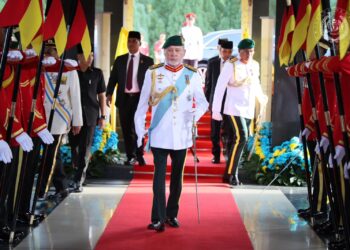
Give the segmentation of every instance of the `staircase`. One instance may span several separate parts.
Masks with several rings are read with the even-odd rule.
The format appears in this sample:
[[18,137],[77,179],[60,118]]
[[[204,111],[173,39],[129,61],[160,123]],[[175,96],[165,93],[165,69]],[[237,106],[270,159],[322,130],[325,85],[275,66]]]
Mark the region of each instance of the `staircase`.
[[[197,164],[197,170],[199,178],[210,178],[212,177],[216,179],[222,176],[224,172],[225,166],[224,158],[225,157],[221,156],[221,164],[212,164],[211,161],[212,158],[211,149],[210,131],[211,131],[210,125],[211,117],[208,111],[199,121],[197,125],[198,131],[198,136],[196,141],[197,151],[197,156],[199,160]],[[144,174],[147,179],[146,175],[153,174],[153,157],[151,152],[145,152],[144,158],[145,158],[147,165],[143,166],[135,165],[134,168],[134,172],[137,174]],[[194,176],[195,168],[194,157],[189,149],[188,155],[186,160],[185,171],[184,170],[185,176]],[[149,127],[150,119],[150,113],[148,113],[146,118],[147,122],[147,127]],[[168,163],[167,170],[170,174],[170,159],[168,159]]]

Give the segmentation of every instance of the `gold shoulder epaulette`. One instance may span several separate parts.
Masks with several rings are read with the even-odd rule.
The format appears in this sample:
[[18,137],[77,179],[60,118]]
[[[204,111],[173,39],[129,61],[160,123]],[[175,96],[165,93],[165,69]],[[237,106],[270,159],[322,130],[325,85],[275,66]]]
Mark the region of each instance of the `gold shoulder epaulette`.
[[153,69],[159,68],[165,65],[163,64],[165,63],[158,63],[160,64],[155,64],[149,67],[150,70],[155,70]]
[[228,62],[233,63],[239,60],[238,59],[237,57],[232,57],[234,58],[230,59],[231,60]]
[[185,67],[190,70],[194,72],[197,72],[197,68],[194,67],[190,65],[186,64],[184,64],[184,68]]

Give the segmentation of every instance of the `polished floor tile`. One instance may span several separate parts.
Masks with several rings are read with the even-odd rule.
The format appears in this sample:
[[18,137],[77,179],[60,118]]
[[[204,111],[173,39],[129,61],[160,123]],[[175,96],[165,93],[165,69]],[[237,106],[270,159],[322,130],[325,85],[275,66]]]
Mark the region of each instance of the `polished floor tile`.
[[[316,249],[326,249],[325,245],[304,220],[298,217],[296,209],[279,188],[264,189],[263,187],[249,186],[245,186],[232,189],[233,194],[240,211],[242,219],[245,225],[255,250],[278,250],[283,249],[287,250]],[[298,189],[291,190],[298,193]]]
[[14,249],[31,249],[29,250],[45,249],[86,250],[93,249],[104,230],[116,207],[123,195],[126,189],[126,185],[113,186],[85,187],[84,192],[77,194],[71,194],[36,228]]

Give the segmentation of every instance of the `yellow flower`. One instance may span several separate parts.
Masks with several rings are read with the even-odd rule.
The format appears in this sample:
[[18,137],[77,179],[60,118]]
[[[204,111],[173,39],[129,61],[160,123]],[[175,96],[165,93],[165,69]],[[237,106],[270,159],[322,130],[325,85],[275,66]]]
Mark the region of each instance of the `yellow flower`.
[[268,166],[263,166],[262,169],[263,172],[266,173],[267,167]]
[[298,146],[296,143],[292,143],[291,145],[290,143],[290,149],[293,150]]
[[274,160],[274,158],[272,158],[269,160],[269,164],[273,164]]

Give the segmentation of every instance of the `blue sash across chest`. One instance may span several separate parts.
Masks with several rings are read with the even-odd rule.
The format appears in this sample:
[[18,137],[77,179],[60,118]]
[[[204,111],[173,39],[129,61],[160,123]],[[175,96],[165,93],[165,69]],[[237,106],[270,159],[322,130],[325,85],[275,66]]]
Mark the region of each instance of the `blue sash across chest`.
[[182,94],[187,85],[187,83],[192,76],[194,72],[184,68],[180,76],[177,80],[175,84],[175,86],[177,90],[174,94],[174,92],[170,92],[159,102],[155,112],[154,113],[151,124],[148,130],[148,141],[145,149],[148,151],[150,150],[150,146],[151,134],[152,130],[159,124],[165,114],[171,106],[175,94],[178,97]]

